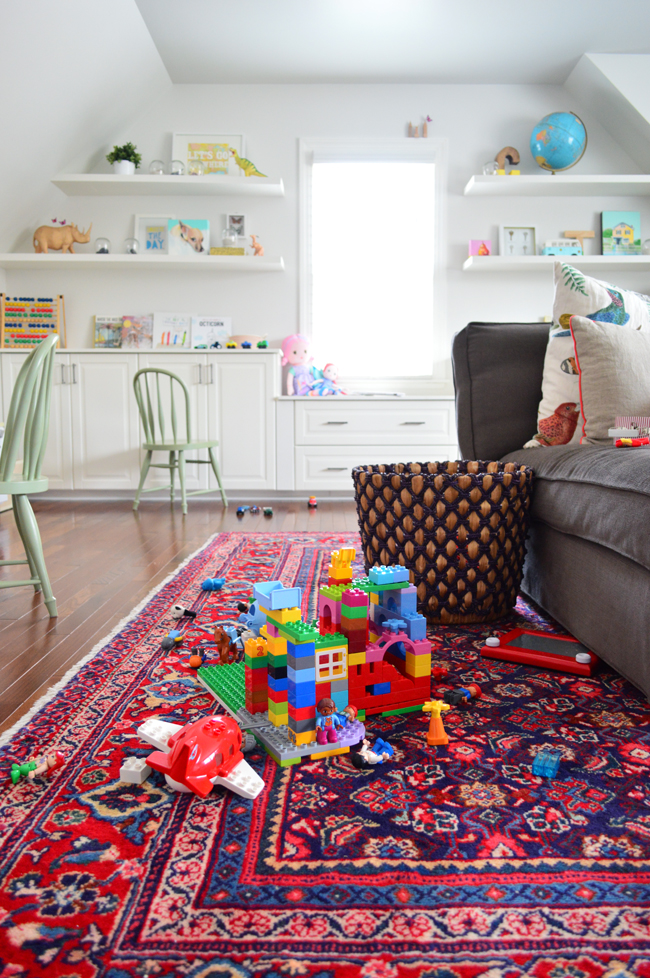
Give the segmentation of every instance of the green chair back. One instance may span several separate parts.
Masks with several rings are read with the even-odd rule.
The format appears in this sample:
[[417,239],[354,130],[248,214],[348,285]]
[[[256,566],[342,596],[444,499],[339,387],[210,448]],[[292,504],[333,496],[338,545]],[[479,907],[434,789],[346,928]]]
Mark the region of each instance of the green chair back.
[[[46,338],[29,354],[20,370],[12,393],[0,458],[0,482],[21,481],[32,481],[40,479],[43,458],[46,450],[49,427],[51,393],[53,377],[55,351],[58,337],[54,335]],[[23,474],[17,477],[12,476],[22,444]]]
[[[137,372],[134,378],[134,391],[145,435],[146,444],[175,444],[188,443],[192,441],[189,391],[180,377],[170,371],[159,368],[143,368]],[[177,398],[180,403],[180,408],[177,403]]]

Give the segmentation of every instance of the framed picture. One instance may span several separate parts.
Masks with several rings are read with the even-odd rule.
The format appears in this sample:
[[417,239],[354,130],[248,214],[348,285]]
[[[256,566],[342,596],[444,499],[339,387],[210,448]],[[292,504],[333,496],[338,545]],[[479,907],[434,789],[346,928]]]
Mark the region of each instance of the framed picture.
[[191,344],[193,349],[225,348],[226,343],[230,340],[232,326],[232,317],[198,316],[192,316],[191,325]]
[[140,254],[168,254],[168,231],[169,221],[175,219],[175,215],[134,215],[134,237],[138,240],[140,248]]
[[537,235],[535,227],[523,226],[505,226],[501,225],[499,229],[499,241],[500,255],[507,257],[522,256],[528,257],[537,255]]
[[603,211],[601,215],[602,255],[630,255],[641,254],[641,231],[640,212],[614,211]]
[[173,255],[210,254],[210,225],[208,220],[202,219],[169,219],[168,224],[168,254]]
[[469,256],[488,256],[492,254],[492,242],[488,239],[470,239],[469,244]]
[[129,349],[151,349],[153,336],[153,315],[142,315],[138,316],[122,316],[122,348]]
[[154,312],[153,317],[153,349],[166,349],[170,347],[183,348],[190,348],[191,322],[191,315],[187,313],[164,313]]
[[234,149],[240,157],[244,157],[244,136],[240,134],[210,134],[174,133],[172,145],[172,159],[182,161],[187,170],[189,162],[198,158],[203,162],[205,169],[205,175],[228,175],[232,176],[241,175],[242,171],[236,164],[230,151]]
[[245,224],[246,226],[246,220],[245,215],[239,214],[228,214],[226,217],[226,229],[232,228],[235,231],[237,235],[242,237],[246,235]]
[[120,348],[122,345],[122,328],[123,324],[121,316],[96,316],[94,328],[94,344],[95,348]]

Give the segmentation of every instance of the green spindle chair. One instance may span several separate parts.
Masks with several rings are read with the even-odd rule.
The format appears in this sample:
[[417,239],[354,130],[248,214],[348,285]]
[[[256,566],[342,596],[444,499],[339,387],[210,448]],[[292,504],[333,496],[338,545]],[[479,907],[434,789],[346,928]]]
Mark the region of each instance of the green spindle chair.
[[[29,354],[20,370],[12,393],[0,458],[0,494],[11,494],[15,521],[26,553],[26,560],[0,560],[0,566],[28,564],[31,576],[29,580],[0,580],[0,589],[12,587],[33,585],[36,592],[42,590],[50,618],[57,618],[56,600],[53,595],[46,567],[38,525],[27,494],[39,493],[48,490],[48,479],[40,475],[48,438],[51,394],[55,351],[58,337],[54,335],[45,339]],[[23,474],[13,474],[21,445],[23,454]]]
[[[172,504],[175,498],[175,472],[178,471],[181,491],[182,513],[187,514],[187,497],[205,494],[211,489],[186,492],[186,463],[210,465],[216,477],[224,507],[229,504],[223,488],[214,449],[219,445],[218,440],[198,441],[192,440],[189,391],[181,378],[168,370],[157,368],[143,368],[136,373],[134,379],[134,390],[146,439],[142,446],[146,454],[142,465],[140,481],[133,507],[137,511],[142,493],[156,491],[160,488],[169,488]],[[170,483],[168,487],[143,488],[150,467],[170,470]],[[209,459],[185,459],[185,451],[208,449]],[[169,463],[152,463],[153,452],[165,452],[169,454]],[[185,416],[185,425],[180,417],[176,402],[177,394],[182,400]],[[181,440],[178,433],[185,427],[185,440]],[[166,439],[169,432],[172,440]]]

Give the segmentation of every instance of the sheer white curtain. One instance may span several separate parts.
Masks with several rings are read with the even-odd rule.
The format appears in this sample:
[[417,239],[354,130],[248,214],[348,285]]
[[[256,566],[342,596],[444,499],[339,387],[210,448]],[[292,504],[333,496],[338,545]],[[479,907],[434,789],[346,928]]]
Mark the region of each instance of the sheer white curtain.
[[334,362],[343,377],[376,378],[426,376],[432,373],[434,354],[433,312],[435,188],[435,164],[431,162],[364,160],[340,161],[313,161],[311,178],[311,323],[316,363]]

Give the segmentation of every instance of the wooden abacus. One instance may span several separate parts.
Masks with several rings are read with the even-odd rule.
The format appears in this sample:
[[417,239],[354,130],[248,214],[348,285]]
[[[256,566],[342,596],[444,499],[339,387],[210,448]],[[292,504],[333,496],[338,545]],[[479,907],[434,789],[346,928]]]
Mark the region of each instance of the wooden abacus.
[[59,340],[58,345],[64,347],[66,342],[65,329],[65,313],[64,296],[60,295],[50,298],[20,297],[10,297],[0,292],[0,347],[26,351],[35,347],[45,338],[53,333],[58,334]]

